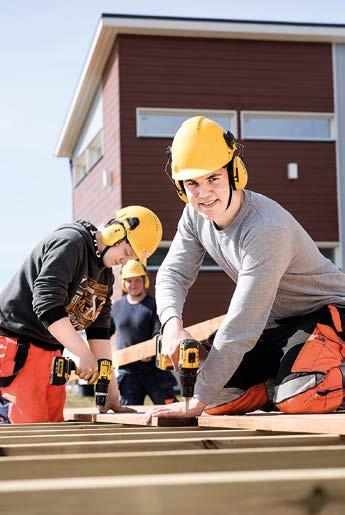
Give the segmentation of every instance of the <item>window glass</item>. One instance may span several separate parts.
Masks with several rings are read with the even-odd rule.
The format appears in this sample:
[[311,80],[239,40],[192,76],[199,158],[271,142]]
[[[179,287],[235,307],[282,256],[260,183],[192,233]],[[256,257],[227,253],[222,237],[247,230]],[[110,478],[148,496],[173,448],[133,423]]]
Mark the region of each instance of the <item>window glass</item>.
[[243,114],[242,139],[276,139],[299,140],[329,140],[333,139],[332,132],[332,121],[333,117],[330,115],[311,116],[305,115],[296,116],[296,115]]
[[320,252],[327,258],[330,260],[334,263],[335,263],[335,249],[332,247],[319,247]]
[[220,124],[224,129],[229,130],[236,135],[236,120],[235,113],[231,112],[188,111],[172,110],[151,110],[143,108],[138,108],[137,113],[137,137],[173,137],[180,126],[185,120],[193,116],[204,115]]

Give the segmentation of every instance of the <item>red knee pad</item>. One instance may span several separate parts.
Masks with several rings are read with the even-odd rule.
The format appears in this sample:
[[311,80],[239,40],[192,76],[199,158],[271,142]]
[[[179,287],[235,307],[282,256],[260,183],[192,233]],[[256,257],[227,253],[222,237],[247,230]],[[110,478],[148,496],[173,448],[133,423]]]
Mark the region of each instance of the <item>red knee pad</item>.
[[323,381],[315,387],[287,399],[279,403],[276,403],[277,408],[282,412],[292,414],[312,413],[316,414],[323,413],[331,413],[341,406],[343,399],[342,374],[340,368],[332,368],[326,375]]
[[210,408],[206,408],[203,412],[213,415],[238,415],[254,411],[263,407],[268,402],[268,398],[265,383],[261,383],[251,387],[242,394],[239,398],[224,404]]

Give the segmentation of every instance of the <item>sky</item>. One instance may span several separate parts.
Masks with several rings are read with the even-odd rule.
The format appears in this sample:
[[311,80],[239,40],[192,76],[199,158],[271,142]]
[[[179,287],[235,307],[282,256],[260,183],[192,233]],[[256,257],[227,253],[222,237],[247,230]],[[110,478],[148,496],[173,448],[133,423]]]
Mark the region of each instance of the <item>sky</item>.
[[0,0],[0,185],[0,208],[1,234],[0,291],[4,288],[36,243],[60,225],[73,219],[72,204],[72,192],[68,159],[54,157],[54,151],[76,88],[97,24],[102,13],[197,17],[251,20],[286,21],[345,24],[345,0],[329,0],[326,5],[323,0],[268,0],[264,2],[257,0],[176,0],[168,2],[164,0],[117,0],[61,0],[57,2],[46,0]]

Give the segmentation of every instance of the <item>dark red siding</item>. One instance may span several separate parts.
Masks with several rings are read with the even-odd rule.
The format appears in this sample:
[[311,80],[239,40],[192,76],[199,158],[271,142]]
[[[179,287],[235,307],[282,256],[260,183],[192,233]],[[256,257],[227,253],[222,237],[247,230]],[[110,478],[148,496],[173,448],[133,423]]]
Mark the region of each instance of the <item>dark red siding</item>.
[[[157,212],[164,225],[164,240],[172,239],[183,206],[164,173],[166,147],[172,142],[169,138],[136,138],[136,107],[151,107],[197,109],[245,110],[274,111],[333,112],[332,55],[331,44],[293,42],[232,40],[119,35],[107,65],[103,85],[105,152],[104,158],[75,191],[75,214],[79,217],[91,213],[95,220],[106,219],[116,205],[143,204]],[[246,140],[243,158],[249,170],[249,189],[269,195],[291,211],[317,241],[332,241],[338,239],[336,189],[335,143],[326,142],[252,141]],[[221,272],[201,272],[186,302],[185,321],[187,325],[225,312],[233,289],[232,283]],[[101,186],[100,172],[105,167],[113,171],[115,182],[113,189],[107,193]],[[297,162],[299,167],[299,180],[287,180],[287,166],[288,162]]]
[[[166,239],[171,239],[182,207],[163,172],[165,161],[165,149],[170,139],[136,138],[135,107],[156,107],[202,109],[254,110],[320,112],[333,112],[332,51],[330,44],[258,41],[129,36],[119,36],[121,113],[121,142],[123,194],[123,203],[146,202],[155,208],[164,221]],[[305,142],[245,141],[244,159],[248,167],[250,179],[248,187],[272,196],[290,210],[309,231],[315,240],[337,240],[336,180],[334,143]],[[296,181],[287,180],[287,166],[288,162],[298,162],[300,179]],[[322,201],[323,219],[319,218],[319,205]]]
[[[184,308],[183,319],[185,327],[226,313],[228,309],[230,300],[235,286],[232,280],[223,272],[200,272],[197,280],[191,288],[187,298],[186,303]],[[149,273],[151,283],[149,291],[154,296],[155,273]]]

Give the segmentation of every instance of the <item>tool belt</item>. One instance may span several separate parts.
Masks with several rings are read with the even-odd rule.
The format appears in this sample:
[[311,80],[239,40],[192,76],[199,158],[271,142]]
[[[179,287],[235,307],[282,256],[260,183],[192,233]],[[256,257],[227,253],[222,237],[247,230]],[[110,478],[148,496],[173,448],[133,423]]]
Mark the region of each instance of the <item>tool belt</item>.
[[4,388],[5,387],[9,386],[23,367],[25,363],[27,358],[30,345],[29,340],[25,337],[21,336],[18,337],[16,342],[17,346],[17,351],[14,360],[15,366],[14,364],[13,372],[11,375],[4,377],[0,377],[0,387]]

